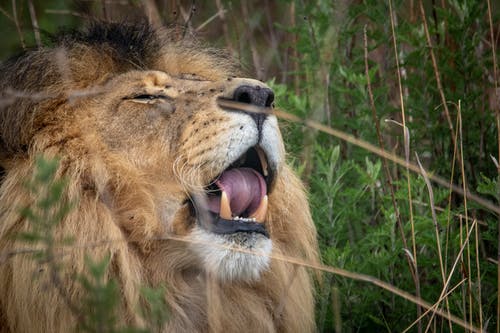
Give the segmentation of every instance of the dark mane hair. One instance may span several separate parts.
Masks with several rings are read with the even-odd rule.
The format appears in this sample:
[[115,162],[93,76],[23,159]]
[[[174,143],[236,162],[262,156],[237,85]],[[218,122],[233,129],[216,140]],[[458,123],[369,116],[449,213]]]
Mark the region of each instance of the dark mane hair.
[[41,112],[45,103],[63,103],[69,92],[81,90],[101,84],[115,75],[132,70],[157,70],[157,61],[170,49],[177,53],[181,52],[195,60],[198,54],[218,60],[213,62],[213,68],[219,68],[222,72],[235,68],[224,53],[205,47],[193,39],[181,37],[170,28],[154,28],[146,22],[127,23],[90,22],[85,29],[61,31],[51,37],[51,45],[28,50],[0,64],[0,142],[5,153],[0,155],[0,166],[3,156],[23,153],[29,145],[29,140],[32,134],[25,123],[32,122],[35,112]]
[[150,63],[152,58],[160,51],[161,44],[154,28],[146,22],[141,22],[132,24],[114,23],[92,22],[83,30],[76,30],[62,31],[53,38],[55,44],[70,48],[77,44],[100,48],[105,47],[111,52],[116,61],[127,63],[133,62],[145,67]]

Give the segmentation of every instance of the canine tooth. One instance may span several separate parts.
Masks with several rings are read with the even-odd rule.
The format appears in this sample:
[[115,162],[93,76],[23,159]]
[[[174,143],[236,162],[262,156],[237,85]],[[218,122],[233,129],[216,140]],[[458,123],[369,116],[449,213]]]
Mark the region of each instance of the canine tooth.
[[267,159],[263,150],[259,148],[257,149],[256,150],[263,170],[263,174],[264,176],[268,176],[268,166]]
[[263,223],[265,220],[267,212],[268,206],[268,197],[266,194],[262,199],[262,200],[257,209],[250,217],[251,218],[255,219],[256,222]]
[[222,191],[221,193],[220,208],[219,214],[221,218],[228,220],[231,220],[232,218],[232,214],[229,201],[227,195],[225,191]]

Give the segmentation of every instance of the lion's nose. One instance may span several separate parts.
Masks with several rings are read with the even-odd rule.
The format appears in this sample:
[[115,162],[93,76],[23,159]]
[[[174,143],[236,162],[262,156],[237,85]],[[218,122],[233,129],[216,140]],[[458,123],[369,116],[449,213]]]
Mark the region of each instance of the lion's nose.
[[234,90],[233,100],[243,103],[250,104],[257,106],[264,107],[270,107],[274,100],[274,93],[271,89],[266,87],[262,87],[258,85],[253,86],[249,85],[241,85]]
[[[261,107],[271,107],[274,100],[274,92],[269,88],[258,85],[239,85],[234,91],[233,100],[238,102],[243,103],[249,104]],[[247,112],[252,118],[256,124],[260,134],[263,124],[268,114],[261,112]]]

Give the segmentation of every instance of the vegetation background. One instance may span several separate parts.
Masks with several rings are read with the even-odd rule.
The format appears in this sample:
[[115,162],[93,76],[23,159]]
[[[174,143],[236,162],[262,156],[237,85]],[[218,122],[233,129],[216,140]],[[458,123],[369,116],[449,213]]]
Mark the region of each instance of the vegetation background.
[[[277,108],[295,116],[295,121],[281,120],[290,161],[297,169],[309,190],[313,214],[318,228],[324,269],[328,271],[318,288],[317,323],[320,332],[457,332],[470,331],[499,332],[499,230],[500,90],[499,86],[500,2],[493,0],[279,0],[230,1],[130,0],[0,0],[1,61],[16,52],[50,42],[50,35],[61,28],[78,27],[93,19],[128,22],[145,16],[154,25],[176,24],[180,31],[228,50],[249,75],[271,83],[277,94]],[[96,263],[89,259],[90,276],[79,278],[89,292],[89,298],[82,303],[91,313],[80,329],[88,331],[117,331],[112,318],[104,315],[113,308],[116,285],[100,281],[106,263]],[[51,184],[51,161],[40,161],[42,179],[34,187],[46,186],[56,202],[61,183]],[[158,291],[144,290],[153,305],[150,314],[157,326],[166,318]],[[41,239],[41,230],[36,228],[25,240],[45,242],[50,251],[50,238]],[[35,224],[38,220],[32,211],[25,212]],[[417,296],[413,300],[401,291]],[[435,305],[428,312],[426,303]]]

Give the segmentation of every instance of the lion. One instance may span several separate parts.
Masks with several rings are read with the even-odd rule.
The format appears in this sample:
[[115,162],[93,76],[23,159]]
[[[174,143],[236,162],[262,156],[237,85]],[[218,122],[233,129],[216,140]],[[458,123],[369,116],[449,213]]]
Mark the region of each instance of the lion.
[[[168,314],[161,332],[310,332],[315,330],[314,311],[314,273],[279,257],[291,257],[311,263],[319,262],[316,235],[304,188],[290,167],[285,164],[285,150],[276,117],[271,113],[257,113],[224,106],[223,100],[268,110],[274,106],[274,91],[261,81],[242,77],[238,66],[221,51],[207,47],[192,38],[183,38],[167,28],[153,28],[143,23],[94,23],[79,31],[67,31],[54,38],[51,45],[28,51],[3,63],[0,69],[0,176],[0,288],[0,332],[66,332],[77,329],[79,318],[70,305],[77,305],[85,293],[75,277],[86,273],[85,257],[110,259],[105,278],[118,282],[120,298],[117,320],[124,325],[148,327],[136,308],[145,301],[140,291],[142,286],[163,287]],[[56,239],[73,238],[74,242],[53,258],[60,268],[57,287],[45,266],[23,252],[27,245],[16,238],[16,234],[30,229],[30,224],[18,211],[33,204],[37,198],[26,189],[26,181],[32,177],[38,156],[58,159],[57,176],[68,180],[62,199],[75,204],[53,231]]]

